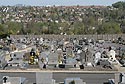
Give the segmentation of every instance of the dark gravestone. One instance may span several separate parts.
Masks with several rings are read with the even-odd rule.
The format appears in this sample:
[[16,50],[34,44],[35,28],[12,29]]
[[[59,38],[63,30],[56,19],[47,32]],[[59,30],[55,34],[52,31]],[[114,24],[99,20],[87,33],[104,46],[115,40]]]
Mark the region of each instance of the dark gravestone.
[[79,65],[80,69],[84,69],[84,66],[83,65]]
[[3,77],[3,83],[6,83],[8,78],[7,77]]
[[65,65],[63,64],[59,64],[59,68],[65,68]]

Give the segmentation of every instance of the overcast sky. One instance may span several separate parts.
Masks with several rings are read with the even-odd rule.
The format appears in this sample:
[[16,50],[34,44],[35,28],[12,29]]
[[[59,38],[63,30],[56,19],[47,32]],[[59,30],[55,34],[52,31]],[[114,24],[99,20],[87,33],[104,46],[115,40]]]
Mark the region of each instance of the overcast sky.
[[91,5],[103,5],[108,6],[118,1],[125,1],[125,0],[0,0],[0,6],[5,5],[11,5],[9,6],[13,5],[12,6],[17,4],[30,5],[35,6],[39,6],[54,5],[59,5],[66,6],[71,5],[69,6],[74,5],[84,5],[82,6]]

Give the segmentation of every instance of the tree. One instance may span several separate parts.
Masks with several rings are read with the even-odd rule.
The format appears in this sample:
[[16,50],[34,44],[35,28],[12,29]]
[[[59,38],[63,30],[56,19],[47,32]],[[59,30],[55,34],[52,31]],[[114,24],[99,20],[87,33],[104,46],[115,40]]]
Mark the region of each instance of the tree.
[[42,28],[42,32],[43,34],[47,34],[48,32],[48,27],[47,26],[43,26]]
[[102,24],[102,26],[101,24],[97,30],[98,34],[117,34],[121,33],[121,29],[118,23],[114,22],[106,22]]
[[84,23],[82,22],[75,22],[74,25],[73,23],[71,27],[70,25],[71,29],[72,30],[68,30],[70,31],[74,32],[73,33],[77,35],[84,34],[85,33],[84,30]]
[[125,8],[125,2],[124,1],[121,1],[117,2],[111,5],[115,8],[123,8],[121,9]]
[[0,24],[0,35],[4,34],[5,32],[3,25]]
[[125,20],[123,20],[120,26],[122,30],[123,33],[125,33]]
[[7,30],[9,34],[16,34],[19,33],[17,32],[21,30],[23,26],[22,25],[21,23],[13,22],[7,22],[6,25],[8,25],[8,29]]

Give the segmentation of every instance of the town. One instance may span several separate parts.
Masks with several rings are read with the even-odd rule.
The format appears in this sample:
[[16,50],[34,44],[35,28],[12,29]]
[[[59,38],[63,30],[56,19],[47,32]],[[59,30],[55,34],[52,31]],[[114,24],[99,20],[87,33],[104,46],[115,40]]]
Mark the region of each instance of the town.
[[125,3],[123,2],[118,2],[113,4],[111,5],[113,6],[78,6],[80,5],[74,6],[26,6],[19,4],[21,5],[9,6],[0,6],[0,27],[1,33],[0,35],[4,34],[25,35],[29,34],[32,35],[50,34],[67,35],[74,35],[93,34],[120,34],[125,32],[124,29],[125,23],[124,18],[125,20],[124,14],[125,10],[124,5]]

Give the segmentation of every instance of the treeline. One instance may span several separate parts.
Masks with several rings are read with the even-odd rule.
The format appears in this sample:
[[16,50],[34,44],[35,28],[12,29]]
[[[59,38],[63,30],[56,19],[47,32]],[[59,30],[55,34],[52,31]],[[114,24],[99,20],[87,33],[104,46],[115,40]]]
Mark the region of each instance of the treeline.
[[[97,8],[94,6],[92,6],[88,8],[81,8],[80,6],[74,7],[65,8],[61,9],[57,7],[44,8],[47,12],[45,13],[38,10],[37,11],[40,14],[33,14],[33,18],[31,15],[32,20],[29,22],[23,22],[9,21],[3,22],[5,21],[1,20],[0,29],[0,35],[5,34],[16,34],[14,35],[21,34],[32,34],[36,35],[43,34],[65,34],[70,35],[89,34],[116,34],[125,33],[125,2],[121,1],[116,3],[115,3],[110,6],[105,7],[101,8]],[[38,19],[39,17],[41,21],[39,21],[35,22],[34,19]],[[34,12],[34,11],[31,7],[32,11],[30,15]],[[0,13],[1,16],[4,14]],[[0,17],[0,18],[4,18],[2,17]],[[35,11],[36,12],[36,9]]]

